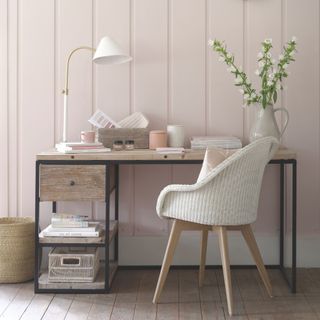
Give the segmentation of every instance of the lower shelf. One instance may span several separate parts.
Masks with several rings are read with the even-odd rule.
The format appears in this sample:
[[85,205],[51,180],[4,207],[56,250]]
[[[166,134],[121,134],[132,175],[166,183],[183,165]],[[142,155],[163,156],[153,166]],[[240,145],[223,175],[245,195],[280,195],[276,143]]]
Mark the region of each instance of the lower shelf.
[[[48,272],[46,271],[41,273],[41,275],[39,278],[39,290],[44,289],[48,290],[53,289],[53,290],[58,289],[69,289],[91,290],[104,289],[105,287],[104,267],[101,267],[94,282],[86,283],[53,283],[48,281]],[[109,286],[110,286],[115,275],[118,266],[118,262],[110,261],[109,268]]]

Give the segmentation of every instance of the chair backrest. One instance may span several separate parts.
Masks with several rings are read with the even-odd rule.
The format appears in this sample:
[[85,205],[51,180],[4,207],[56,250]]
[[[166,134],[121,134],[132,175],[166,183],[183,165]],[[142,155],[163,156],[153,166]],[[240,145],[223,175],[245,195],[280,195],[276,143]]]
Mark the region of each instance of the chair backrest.
[[256,220],[261,186],[264,170],[266,165],[272,158],[278,147],[278,140],[272,137],[267,137],[258,140],[248,145],[231,156],[219,165],[203,180],[199,183],[197,191],[206,193],[205,202],[202,206],[211,206],[210,210],[203,211],[199,208],[199,215],[203,212],[208,217],[202,217],[205,219],[202,223],[222,225],[233,225],[253,223]]

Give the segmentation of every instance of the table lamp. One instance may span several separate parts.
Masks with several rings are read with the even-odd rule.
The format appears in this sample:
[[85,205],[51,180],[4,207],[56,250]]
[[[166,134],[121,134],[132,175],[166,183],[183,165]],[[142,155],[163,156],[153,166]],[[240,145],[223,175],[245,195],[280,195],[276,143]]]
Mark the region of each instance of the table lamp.
[[62,92],[64,96],[63,122],[63,137],[62,142],[65,143],[67,142],[67,129],[68,107],[69,83],[69,67],[71,58],[76,51],[83,50],[88,50],[94,52],[93,61],[98,64],[119,64],[127,62],[133,59],[129,56],[124,53],[124,52],[114,40],[107,36],[101,39],[97,48],[96,49],[91,47],[85,46],[78,47],[72,50],[68,56],[66,64],[65,73],[65,86]]

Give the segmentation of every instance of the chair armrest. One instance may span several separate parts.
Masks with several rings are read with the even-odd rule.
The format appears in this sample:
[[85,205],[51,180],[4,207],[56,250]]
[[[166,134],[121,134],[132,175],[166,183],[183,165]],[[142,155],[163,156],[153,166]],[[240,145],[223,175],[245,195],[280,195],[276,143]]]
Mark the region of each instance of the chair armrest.
[[195,184],[191,185],[181,184],[173,184],[165,187],[160,193],[157,200],[156,210],[159,216],[162,217],[162,214],[161,214],[164,203],[167,195],[172,192],[189,192],[195,190]]

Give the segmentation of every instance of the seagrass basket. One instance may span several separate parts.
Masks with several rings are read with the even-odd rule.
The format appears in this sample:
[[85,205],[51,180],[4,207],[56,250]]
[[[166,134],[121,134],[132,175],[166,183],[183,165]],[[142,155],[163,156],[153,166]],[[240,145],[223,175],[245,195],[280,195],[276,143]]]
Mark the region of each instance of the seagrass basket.
[[22,282],[33,279],[34,275],[34,234],[35,226],[34,221],[30,218],[24,218],[19,217],[15,218],[0,218],[0,283],[13,283]]

